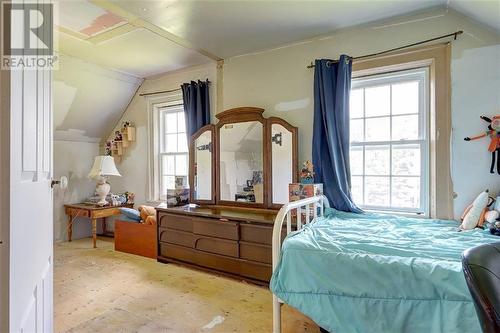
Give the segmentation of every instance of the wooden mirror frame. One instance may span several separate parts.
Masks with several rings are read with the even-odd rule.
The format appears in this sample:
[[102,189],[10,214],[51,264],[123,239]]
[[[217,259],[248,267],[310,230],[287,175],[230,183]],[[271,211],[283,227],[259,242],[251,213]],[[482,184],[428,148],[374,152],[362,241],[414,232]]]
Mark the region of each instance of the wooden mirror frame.
[[268,128],[267,139],[268,137],[268,149],[267,153],[269,161],[269,180],[267,185],[268,195],[268,208],[275,209],[280,209],[283,204],[273,203],[273,186],[272,177],[273,173],[272,156],[272,144],[271,140],[272,134],[272,124],[278,124],[282,126],[287,130],[291,132],[292,136],[292,182],[297,184],[298,180],[298,128],[290,124],[286,121],[280,118],[276,117],[267,118]]
[[[216,181],[215,170],[216,166],[215,162],[216,148],[216,143],[215,126],[211,124],[204,126],[192,135],[189,142],[189,175],[190,197],[190,202],[198,204],[215,204],[216,198],[214,194],[216,186]],[[211,200],[197,200],[194,196],[194,187],[195,151],[195,142],[205,131],[211,131],[212,154],[211,158],[212,172],[211,178],[212,188]]]
[[[216,146],[215,150],[216,166],[216,202],[218,205],[254,208],[266,208],[268,203],[268,195],[269,173],[268,148],[269,140],[267,140],[268,130],[267,119],[262,116],[262,114],[265,110],[261,108],[249,107],[240,107],[227,110],[215,115],[219,122],[215,125],[216,129]],[[262,136],[263,174],[263,203],[245,203],[234,201],[221,200],[220,193],[220,131],[221,127],[227,124],[236,123],[249,122],[252,121],[257,121],[262,123]]]

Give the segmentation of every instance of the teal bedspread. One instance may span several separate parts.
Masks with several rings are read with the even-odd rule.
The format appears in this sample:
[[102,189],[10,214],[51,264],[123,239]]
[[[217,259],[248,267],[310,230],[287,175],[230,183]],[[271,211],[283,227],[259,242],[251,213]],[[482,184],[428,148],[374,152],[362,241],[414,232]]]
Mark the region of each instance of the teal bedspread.
[[285,302],[308,316],[325,329],[337,333],[351,332],[372,333],[409,332],[413,333],[464,332],[481,332],[480,327],[462,270],[461,255],[465,249],[485,243],[500,241],[499,237],[479,229],[466,232],[457,232],[459,224],[455,221],[409,218],[375,214],[357,214],[341,212],[331,209],[322,217],[300,231],[291,234],[284,240],[280,261],[272,277],[270,285],[271,291]]

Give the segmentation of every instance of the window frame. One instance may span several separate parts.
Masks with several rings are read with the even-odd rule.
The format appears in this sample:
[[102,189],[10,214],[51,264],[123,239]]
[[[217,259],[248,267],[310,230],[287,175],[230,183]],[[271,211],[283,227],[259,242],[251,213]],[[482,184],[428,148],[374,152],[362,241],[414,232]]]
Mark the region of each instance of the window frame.
[[407,49],[389,54],[354,60],[352,67],[352,77],[355,78],[363,76],[422,67],[428,67],[430,72],[429,90],[430,102],[429,108],[430,136],[430,169],[429,173],[430,181],[430,218],[454,219],[453,200],[456,195],[453,191],[453,184],[451,176],[451,150],[450,144],[452,127],[451,122],[451,43],[447,42]]
[[[162,190],[164,187],[164,176],[179,176],[176,172],[177,164],[178,163],[174,162],[174,174],[164,174],[163,156],[176,156],[183,155],[186,159],[186,177],[189,178],[189,145],[187,141],[187,129],[185,126],[183,132],[179,132],[177,127],[177,131],[172,133],[167,133],[166,126],[165,115],[168,113],[184,113],[183,107],[182,103],[173,104],[168,102],[166,105],[157,105],[159,121],[159,143],[158,160],[159,180],[159,199],[163,201],[167,200],[167,194],[162,194]],[[166,138],[167,134],[173,134],[177,135],[184,134],[186,137],[186,151],[182,152],[177,151],[175,152],[167,152],[166,147]],[[179,141],[177,141],[177,150],[179,147]]]
[[[372,75],[360,76],[353,78],[351,85],[351,90],[387,85],[390,85],[389,95],[390,103],[389,105],[390,111],[388,115],[366,117],[366,103],[365,94],[363,97],[363,117],[350,118],[350,120],[363,120],[363,142],[350,142],[350,147],[361,147],[363,152],[363,171],[361,175],[352,175],[362,177],[363,185],[363,204],[358,206],[363,209],[370,211],[386,212],[415,215],[427,217],[430,215],[430,185],[429,181],[430,167],[430,126],[429,105],[430,101],[429,86],[430,79],[428,66],[416,68],[385,72]],[[420,206],[416,208],[410,207],[392,207],[393,178],[398,176],[392,173],[393,160],[392,160],[393,146],[403,145],[406,144],[414,144],[420,146],[420,176],[400,176],[403,177],[416,177],[420,178]],[[380,175],[389,178],[389,194],[390,206],[380,206],[364,204],[365,198],[365,179],[367,176],[365,172],[365,163],[366,147],[371,146],[389,146],[389,175]],[[417,81],[419,85],[419,105],[418,114],[413,113],[409,114],[394,115],[392,112],[392,84],[408,82]],[[392,135],[392,125],[394,117],[405,116],[410,115],[418,115],[418,139],[406,140],[393,140]],[[389,117],[390,127],[391,134],[389,140],[375,141],[366,141],[366,120],[371,119],[382,118],[383,117]]]
[[161,162],[159,154],[161,150],[160,132],[160,109],[178,104],[182,104],[183,102],[182,91],[176,91],[159,95],[147,97],[148,133],[148,186],[147,201],[153,204],[159,204],[166,201],[166,198],[162,198],[160,185],[161,173],[160,162]]

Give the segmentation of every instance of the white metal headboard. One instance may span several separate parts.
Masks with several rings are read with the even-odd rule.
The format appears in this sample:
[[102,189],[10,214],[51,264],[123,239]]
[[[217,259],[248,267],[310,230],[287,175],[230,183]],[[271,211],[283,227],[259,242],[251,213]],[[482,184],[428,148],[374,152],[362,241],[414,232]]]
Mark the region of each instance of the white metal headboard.
[[[323,195],[320,195],[288,203],[282,206],[277,215],[274,223],[272,241],[272,267],[274,272],[279,260],[281,251],[281,239],[283,224],[286,218],[286,230],[287,236],[292,230],[292,211],[296,210],[296,230],[302,229],[303,225],[313,222],[316,217],[324,215],[324,211],[326,207],[329,207],[328,199]],[[281,333],[281,319],[280,304],[281,302],[276,295],[273,295],[273,333]],[[304,208],[305,210],[305,221],[302,220],[302,214]],[[313,214],[311,219],[311,210]]]

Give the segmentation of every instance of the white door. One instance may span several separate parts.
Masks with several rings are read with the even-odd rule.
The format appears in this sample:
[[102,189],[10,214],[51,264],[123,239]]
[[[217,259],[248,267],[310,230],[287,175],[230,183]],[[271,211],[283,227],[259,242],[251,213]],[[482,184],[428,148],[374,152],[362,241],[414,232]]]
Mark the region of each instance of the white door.
[[[53,216],[51,183],[52,165],[52,78],[50,70],[34,69],[11,69],[10,130],[10,204],[9,251],[9,332],[53,332],[53,327]],[[21,38],[24,29],[22,25],[12,22],[11,27],[11,39]]]

